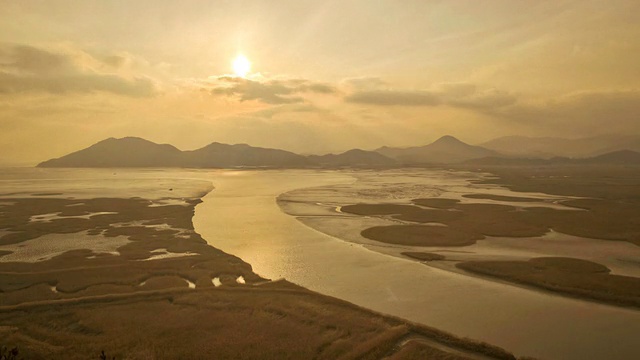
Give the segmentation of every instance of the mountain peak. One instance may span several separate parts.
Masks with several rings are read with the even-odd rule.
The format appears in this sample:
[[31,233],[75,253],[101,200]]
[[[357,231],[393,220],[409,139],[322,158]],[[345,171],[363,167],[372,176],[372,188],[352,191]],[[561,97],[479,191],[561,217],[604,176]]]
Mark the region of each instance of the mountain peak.
[[336,166],[341,167],[345,166],[368,167],[375,167],[396,165],[396,161],[377,152],[364,150],[355,148],[339,154],[313,155],[309,157],[311,161],[321,166]]
[[104,140],[102,141],[106,142],[151,142],[151,141],[138,137],[128,136],[126,137],[119,138],[111,137]]
[[111,137],[103,140],[93,145],[94,146],[103,147],[107,147],[130,146],[136,147],[140,146],[145,147],[154,147],[158,146],[165,147],[174,147],[171,145],[163,144],[159,144],[143,138],[130,136],[119,138]]
[[455,163],[477,158],[496,155],[493,151],[480,147],[467,144],[450,135],[445,135],[430,144],[418,147],[402,148],[383,148],[376,150],[380,153],[403,163],[413,164],[426,163]]
[[166,144],[158,144],[142,138],[136,137],[124,137],[122,138],[109,138],[101,141],[86,148],[56,159],[52,159],[39,164],[38,167],[167,167],[174,166],[178,163],[181,151],[173,146]]
[[463,143],[463,142],[456,138],[450,135],[446,135],[439,138],[439,139],[433,142],[433,144],[439,143],[446,144],[456,144]]

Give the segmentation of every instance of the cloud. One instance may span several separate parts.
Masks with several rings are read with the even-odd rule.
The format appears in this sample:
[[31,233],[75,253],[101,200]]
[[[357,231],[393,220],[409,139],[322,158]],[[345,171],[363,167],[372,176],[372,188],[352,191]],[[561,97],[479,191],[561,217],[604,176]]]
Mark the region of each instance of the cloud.
[[[429,90],[396,90],[392,89],[358,90],[353,91],[344,98],[345,102],[382,106],[436,106],[445,105],[458,108],[467,108],[480,110],[498,108],[514,104],[517,100],[516,96],[508,92],[491,88],[487,89],[479,89],[478,85],[467,83],[448,83],[440,84]],[[380,86],[384,83],[374,78],[356,82],[356,86]]]
[[357,77],[355,78],[348,78],[343,80],[342,83],[345,87],[355,90],[378,90],[386,88],[388,85],[387,83],[378,77]]
[[331,86],[326,84],[316,83],[310,83],[312,84],[303,85],[300,90],[324,94],[331,94],[336,92],[335,88]]
[[456,83],[442,83],[437,85],[437,88],[440,93],[448,97],[453,98],[460,98],[475,95],[478,89],[477,85],[465,82],[458,82]]
[[245,79],[241,81],[234,81],[232,86],[224,87],[217,87],[211,90],[211,94],[232,96],[237,95],[241,101],[258,100],[268,104],[283,104],[304,102],[302,98],[298,96],[291,96],[294,91],[293,89],[277,82],[265,83]]
[[[514,126],[527,128],[537,133],[566,133],[576,136],[588,136],[597,133],[622,133],[637,130],[640,123],[640,90],[615,90],[581,91],[559,96],[546,100],[528,99],[520,94],[472,83],[461,82],[438,84],[423,90],[401,90],[382,88],[365,90],[354,88],[342,99],[347,103],[365,105],[372,107],[400,107],[453,108],[471,111],[484,117],[488,116],[494,119],[502,121],[502,126],[506,126],[508,121]],[[371,86],[382,87],[384,83],[375,79],[368,79],[355,82],[366,88]]]
[[73,67],[71,59],[65,55],[51,52],[25,45],[15,45],[13,46],[7,46],[0,48],[0,54],[2,61],[0,66],[4,71],[11,70],[29,73],[50,73],[56,71],[67,71]]
[[115,68],[119,68],[123,67],[130,61],[130,57],[120,54],[110,54],[112,55],[107,55],[102,57],[101,60],[106,64],[110,66]]
[[242,101],[257,100],[269,104],[289,104],[306,102],[302,95],[306,93],[327,94],[332,94],[336,92],[335,88],[327,84],[314,82],[303,79],[275,80],[264,79],[256,80],[234,77],[225,76],[216,78],[217,83],[211,90],[211,94],[216,95],[237,96]]
[[637,131],[640,120],[640,90],[602,90],[598,91],[585,91],[567,94],[549,101],[518,104],[495,110],[492,114],[500,117],[535,126],[543,126],[553,129],[570,130],[575,134],[588,133],[592,131],[605,129],[610,132]]
[[266,109],[261,110],[257,111],[251,113],[252,116],[264,118],[272,118],[280,114],[289,113],[301,113],[322,112],[323,110],[317,107],[310,104],[282,104],[284,105],[273,106]]
[[345,97],[346,102],[362,104],[386,106],[436,106],[441,104],[441,100],[436,93],[426,91],[407,91],[385,90],[375,90],[373,91],[357,91]]
[[615,90],[613,91],[587,91],[569,94],[561,98],[557,101],[551,102],[549,107],[553,112],[578,114],[582,116],[613,119],[613,118],[633,120],[638,121],[640,112],[640,90]]
[[471,93],[465,96],[454,97],[450,97],[446,100],[448,105],[455,107],[481,110],[488,109],[496,109],[515,104],[518,101],[516,96],[508,92],[495,89],[489,89],[484,91]]
[[56,51],[24,45],[0,45],[0,94],[39,92],[55,94],[76,93],[90,93],[98,91],[107,92],[125,96],[138,97],[153,96],[157,92],[155,83],[149,78],[140,76],[132,77],[126,77],[117,73],[102,72],[99,65],[104,63],[87,53],[81,51],[65,49]]
[[436,85],[429,89],[410,90],[389,88],[388,83],[376,77],[368,77],[350,78],[343,80],[339,83],[340,89],[330,84],[315,82],[304,79],[271,79],[258,75],[249,79],[226,75],[218,77],[212,77],[207,81],[195,80],[195,84],[206,89],[212,94],[239,98],[240,101],[259,101],[267,104],[276,105],[307,103],[305,96],[313,93],[323,95],[335,95],[347,103],[378,106],[390,106],[425,107],[446,106],[483,111],[511,105],[517,103],[517,97],[511,93],[492,88],[482,88],[477,85],[469,83],[445,83]]

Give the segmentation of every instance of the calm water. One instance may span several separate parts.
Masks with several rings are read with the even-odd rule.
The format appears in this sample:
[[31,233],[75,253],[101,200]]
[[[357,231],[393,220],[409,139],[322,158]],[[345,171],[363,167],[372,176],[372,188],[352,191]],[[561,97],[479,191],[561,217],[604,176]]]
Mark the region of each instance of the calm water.
[[190,171],[166,169],[57,169],[35,168],[0,168],[0,197],[7,198],[35,197],[58,198],[80,198],[113,197],[123,198],[138,197],[153,200],[198,196],[212,189],[210,180],[204,179],[206,172],[202,171]]
[[[314,229],[282,211],[276,199],[280,195],[297,189],[320,188],[298,192],[313,197],[327,192],[327,187],[354,187],[356,178],[363,174],[325,171],[224,171],[6,169],[0,173],[0,193],[2,197],[44,196],[85,198],[103,196],[126,197],[138,196],[162,201],[166,197],[186,197],[203,193],[215,187],[196,208],[194,222],[196,229],[213,246],[240,257],[251,264],[258,274],[271,279],[284,278],[319,292],[346,300],[365,307],[436,327],[450,332],[499,345],[519,355],[527,355],[550,359],[640,359],[637,336],[640,332],[640,311],[586,302],[453,273],[375,251],[366,245],[350,242]],[[287,211],[323,216],[335,214],[334,204],[365,198],[372,202],[396,200],[455,192],[469,186],[468,180],[478,175],[444,172],[412,172],[383,177],[373,173],[376,185],[350,192],[340,191],[326,199],[330,204],[300,203]],[[510,248],[504,238],[502,243],[479,243],[477,251],[489,251],[493,247]],[[531,251],[533,240],[529,241],[516,251]],[[558,247],[569,251],[564,239]],[[578,239],[574,239],[577,245],[589,245]],[[493,189],[494,193],[509,192],[503,189]],[[549,241],[559,242],[554,236]]]
[[[284,278],[321,293],[337,297],[374,310],[430,325],[456,334],[497,344],[521,356],[526,355],[550,359],[640,359],[637,337],[640,332],[640,311],[586,302],[462,275],[430,267],[411,261],[372,251],[364,246],[344,241],[315,230],[281,211],[275,199],[279,194],[295,189],[321,186],[353,184],[354,177],[346,173],[310,171],[224,171],[210,174],[215,188],[196,209],[194,221],[196,228],[213,246],[238,256],[253,265],[254,271],[267,278]],[[459,175],[438,174],[443,186],[452,182],[465,182]]]

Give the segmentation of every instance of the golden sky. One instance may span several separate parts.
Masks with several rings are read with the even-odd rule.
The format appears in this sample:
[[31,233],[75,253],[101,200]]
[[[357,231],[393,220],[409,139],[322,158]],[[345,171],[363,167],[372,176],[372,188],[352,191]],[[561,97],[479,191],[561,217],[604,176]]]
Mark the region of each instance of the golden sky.
[[[577,137],[640,132],[640,0],[486,0],[416,0],[264,1],[144,0],[130,1],[0,0],[0,164],[32,164],[82,148],[108,137],[139,136],[156,142],[173,144],[184,150],[197,148],[214,141],[280,148],[303,153],[339,152],[356,147],[371,149],[384,145],[396,146],[423,145],[447,133],[473,144],[508,135]],[[232,60],[242,53],[253,65],[245,79],[233,74]]]

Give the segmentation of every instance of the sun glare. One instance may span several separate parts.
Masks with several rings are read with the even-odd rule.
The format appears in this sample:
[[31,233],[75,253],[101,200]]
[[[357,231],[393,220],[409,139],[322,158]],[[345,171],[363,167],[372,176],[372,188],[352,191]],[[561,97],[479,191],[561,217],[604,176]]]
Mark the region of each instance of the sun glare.
[[251,63],[244,55],[240,54],[234,59],[233,64],[233,69],[236,75],[244,78],[249,72],[251,68]]

